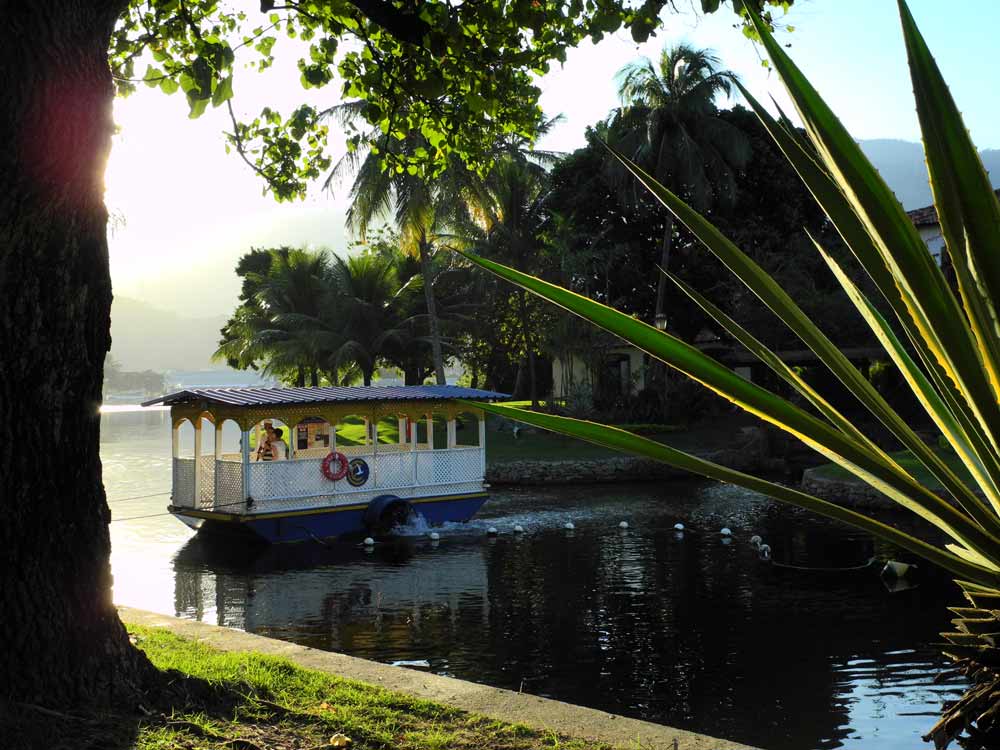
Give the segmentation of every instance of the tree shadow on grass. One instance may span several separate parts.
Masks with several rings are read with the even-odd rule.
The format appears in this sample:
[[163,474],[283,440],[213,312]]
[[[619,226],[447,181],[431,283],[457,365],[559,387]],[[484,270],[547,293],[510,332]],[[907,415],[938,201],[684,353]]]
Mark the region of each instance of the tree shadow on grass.
[[263,750],[274,747],[326,746],[331,732],[322,718],[281,706],[255,694],[250,686],[237,683],[217,684],[173,670],[154,673],[146,690],[133,707],[122,705],[122,711],[75,709],[64,711],[26,703],[0,703],[0,732],[5,750],[85,750],[124,750],[135,748],[141,734],[149,746],[168,748],[228,748],[232,750]]

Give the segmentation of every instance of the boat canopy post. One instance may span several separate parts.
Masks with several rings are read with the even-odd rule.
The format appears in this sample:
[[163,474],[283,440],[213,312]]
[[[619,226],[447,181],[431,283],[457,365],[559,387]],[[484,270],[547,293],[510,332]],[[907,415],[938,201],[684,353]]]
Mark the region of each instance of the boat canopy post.
[[378,435],[378,420],[376,416],[371,419],[366,419],[366,425],[370,424],[371,428],[372,450],[372,460],[369,468],[370,472],[370,477],[373,487],[377,487],[377,475]]
[[415,487],[418,483],[418,463],[416,453],[418,446],[418,430],[419,420],[411,420],[407,418],[408,429],[409,433],[412,470],[412,482]]
[[194,480],[193,507],[198,507],[202,480],[201,473],[202,437],[202,418],[199,414],[194,421],[195,436],[194,445]]
[[449,450],[455,448],[457,443],[457,436],[456,421],[454,416],[449,416],[447,423],[447,442],[446,446]]
[[433,413],[428,413],[426,416],[426,428],[428,449],[434,450],[434,420]]
[[222,459],[222,433],[221,424],[215,424],[214,459],[217,462]]
[[409,422],[408,417],[400,416],[398,419],[398,434],[399,438],[398,440],[399,444],[406,444],[408,440],[408,427]]
[[175,459],[179,458],[179,429],[180,427],[179,422],[175,421],[171,415],[172,429],[171,427],[172,435],[172,458]]
[[485,477],[486,459],[486,415],[484,412],[480,412],[478,416],[478,433],[480,453],[481,463],[481,471]]
[[241,450],[242,492],[244,503],[250,496],[250,467],[249,463],[250,447],[250,431],[247,429],[242,429],[240,445]]

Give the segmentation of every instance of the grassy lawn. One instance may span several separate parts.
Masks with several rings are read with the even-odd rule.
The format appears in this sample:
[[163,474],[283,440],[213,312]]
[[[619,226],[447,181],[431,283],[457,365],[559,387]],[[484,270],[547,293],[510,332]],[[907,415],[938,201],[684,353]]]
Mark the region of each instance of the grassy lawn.
[[[943,489],[940,484],[908,450],[890,453],[894,460],[910,473],[918,482],[932,489],[937,490]],[[976,486],[960,460],[952,451],[934,450],[954,472],[958,477],[971,486]],[[814,473],[826,479],[862,481],[846,470],[838,465],[830,463],[815,468]]]
[[[621,454],[578,440],[551,433],[522,431],[517,439],[509,429],[499,432],[491,430],[487,432],[487,463],[502,463],[525,460],[575,460],[602,459]],[[364,441],[364,421],[358,417],[347,417],[337,425],[337,442],[341,445],[358,445]],[[638,425],[619,425],[623,428],[663,442],[670,442],[680,434],[680,429],[667,425]],[[397,419],[384,419],[379,421],[378,434],[380,444],[397,443],[399,438]],[[474,420],[468,420],[458,426],[458,440],[461,445],[478,445],[478,430]],[[446,422],[442,419],[436,419],[434,425],[434,442],[437,447],[446,446]],[[418,426],[418,441],[426,442],[426,421],[421,421]],[[527,406],[529,401],[521,404]]]
[[133,639],[158,669],[164,672],[164,689],[159,701],[148,701],[141,714],[92,717],[54,712],[40,713],[27,709],[16,716],[15,736],[26,736],[30,747],[100,747],[145,750],[326,750],[348,746],[357,750],[460,750],[486,748],[521,750],[608,748],[517,725],[476,716],[456,709],[321,672],[301,668],[284,659],[253,653],[226,653],[157,629],[127,626]]

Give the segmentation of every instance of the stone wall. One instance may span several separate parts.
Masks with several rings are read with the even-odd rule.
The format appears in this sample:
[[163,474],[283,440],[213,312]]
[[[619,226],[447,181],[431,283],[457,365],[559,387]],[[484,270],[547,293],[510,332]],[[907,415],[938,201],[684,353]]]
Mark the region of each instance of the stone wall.
[[854,478],[837,479],[825,477],[819,474],[817,468],[804,471],[801,486],[802,491],[845,507],[869,509],[888,509],[899,510],[899,505],[866,483]]
[[[672,479],[691,478],[693,474],[647,458],[622,456],[592,460],[568,460],[548,461],[526,460],[488,465],[486,472],[486,481],[492,484],[542,485],[561,484],[584,484],[625,481],[650,481]],[[700,453],[699,457],[740,471],[752,471],[759,465],[759,454],[751,447]]]

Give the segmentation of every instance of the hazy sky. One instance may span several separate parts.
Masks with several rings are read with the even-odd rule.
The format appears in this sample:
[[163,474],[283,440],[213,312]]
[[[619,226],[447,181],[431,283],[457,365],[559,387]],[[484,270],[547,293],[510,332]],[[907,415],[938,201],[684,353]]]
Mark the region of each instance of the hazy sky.
[[[111,231],[111,269],[116,292],[191,316],[227,313],[234,307],[239,286],[233,270],[236,258],[252,246],[311,244],[345,252],[349,241],[343,230],[344,191],[331,197],[317,188],[305,203],[279,205],[261,193],[261,181],[234,155],[226,155],[221,131],[229,125],[223,110],[211,110],[198,121],[188,120],[185,100],[143,88],[129,99],[116,102],[115,117],[121,128],[109,163],[107,203],[119,219]],[[895,4],[892,0],[798,0],[783,21],[795,29],[779,37],[791,45],[791,54],[857,138],[919,139]],[[565,65],[542,79],[542,105],[548,115],[563,114],[566,120],[540,146],[569,151],[582,145],[584,128],[602,118],[616,105],[613,77],[618,68],[642,55],[655,56],[665,44],[685,40],[697,46],[712,48],[761,100],[772,93],[785,108],[787,101],[775,76],[762,67],[758,49],[733,27],[737,17],[726,7],[711,16],[667,14],[660,35],[638,48],[627,32],[571,51]],[[966,122],[979,148],[1000,148],[995,87],[996,31],[1000,26],[1000,3],[995,0],[911,0],[912,9],[966,117]],[[278,63],[266,75],[245,71],[235,79],[235,107],[247,115],[267,104],[286,113],[303,100],[320,105],[336,102],[336,84],[320,95],[300,90],[294,50],[285,41],[276,46]],[[342,138],[332,131],[330,144],[339,155]]]

